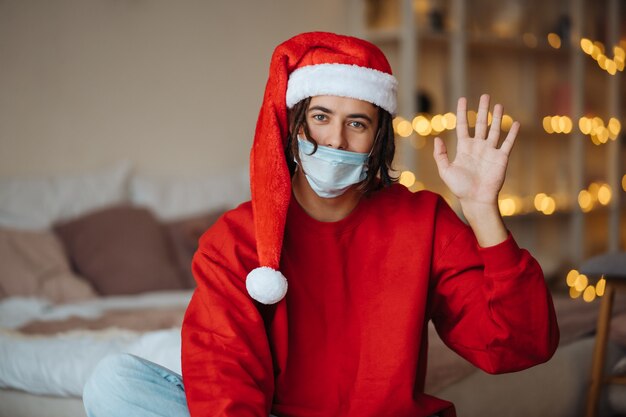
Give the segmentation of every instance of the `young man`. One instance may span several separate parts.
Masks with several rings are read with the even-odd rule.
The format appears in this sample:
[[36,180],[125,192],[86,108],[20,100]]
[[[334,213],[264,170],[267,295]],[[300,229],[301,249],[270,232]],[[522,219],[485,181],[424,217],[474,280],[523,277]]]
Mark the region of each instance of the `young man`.
[[152,405],[144,394],[139,411],[119,399],[127,415],[183,415],[202,416],[311,417],[316,416],[400,417],[455,416],[452,404],[424,393],[428,320],[432,320],[445,343],[475,365],[492,374],[520,370],[548,360],[556,349],[559,334],[551,299],[538,264],[525,250],[521,250],[507,231],[499,215],[497,197],[504,180],[508,158],[518,130],[517,122],[498,148],[502,106],[495,105],[491,129],[487,125],[489,96],[481,96],[474,137],[468,134],[465,98],[459,100],[457,112],[457,156],[450,162],[443,142],[436,138],[434,155],[441,177],[458,198],[469,225],[462,223],[441,197],[426,191],[413,194],[392,180],[389,171],[394,150],[391,118],[396,110],[396,81],[382,52],[370,43],[354,38],[319,32],[299,35],[278,46],[272,58],[268,83],[256,130],[251,159],[252,200],[227,213],[202,238],[192,266],[198,286],[187,311],[182,332],[182,357],[184,388],[180,377],[131,356],[108,364],[134,370],[120,373],[101,386],[127,384],[133,379],[138,387],[146,386],[137,375],[151,375],[152,391],[161,393]]

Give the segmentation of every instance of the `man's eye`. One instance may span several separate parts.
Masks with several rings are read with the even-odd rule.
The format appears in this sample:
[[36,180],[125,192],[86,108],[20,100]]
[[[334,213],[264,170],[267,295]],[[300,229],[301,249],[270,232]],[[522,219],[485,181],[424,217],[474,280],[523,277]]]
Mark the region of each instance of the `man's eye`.
[[313,119],[318,121],[322,121],[326,120],[326,115],[322,114],[316,114],[312,116]]
[[357,128],[363,128],[366,126],[362,123],[357,121],[352,121],[348,124],[351,126]]

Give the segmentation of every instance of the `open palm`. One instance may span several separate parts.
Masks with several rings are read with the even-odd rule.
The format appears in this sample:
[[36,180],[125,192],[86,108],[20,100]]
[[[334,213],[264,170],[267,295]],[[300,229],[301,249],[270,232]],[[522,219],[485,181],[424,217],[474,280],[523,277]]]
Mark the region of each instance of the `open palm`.
[[467,116],[467,100],[463,97],[458,100],[457,111],[457,149],[455,159],[450,163],[446,147],[440,137],[435,138],[434,149],[434,157],[438,168],[439,174],[444,182],[459,200],[473,203],[490,204],[497,203],[497,197],[504,182],[509,155],[519,130],[519,123],[515,122],[499,148],[500,130],[503,108],[499,103],[494,106],[492,122],[488,132],[488,122],[489,96],[485,94],[480,99],[474,137],[470,137],[468,129]]

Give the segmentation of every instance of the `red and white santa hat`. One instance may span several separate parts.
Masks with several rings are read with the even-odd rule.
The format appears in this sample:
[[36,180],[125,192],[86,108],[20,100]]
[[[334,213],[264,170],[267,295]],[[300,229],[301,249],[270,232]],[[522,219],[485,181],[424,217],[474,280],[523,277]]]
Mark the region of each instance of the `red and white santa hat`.
[[358,99],[370,102],[395,115],[397,106],[396,94],[397,83],[387,59],[379,48],[368,42],[357,38],[324,32],[311,32],[298,35],[279,45],[275,50],[271,59],[269,75],[256,127],[250,162],[250,172],[252,203],[257,249],[260,266],[249,273],[246,282],[248,292],[252,298],[264,304],[274,304],[285,296],[287,289],[287,280],[279,270],[280,258],[287,212],[291,195],[291,180],[284,153],[287,144],[288,132],[287,110],[303,99],[319,95],[331,95]]

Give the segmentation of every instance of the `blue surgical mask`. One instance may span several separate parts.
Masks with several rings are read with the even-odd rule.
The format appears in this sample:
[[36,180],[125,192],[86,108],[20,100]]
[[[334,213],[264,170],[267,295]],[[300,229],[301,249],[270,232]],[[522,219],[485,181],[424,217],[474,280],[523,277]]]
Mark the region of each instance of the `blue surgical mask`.
[[332,198],[342,195],[349,187],[366,179],[367,175],[367,165],[369,158],[369,153],[359,153],[319,146],[314,153],[314,144],[298,137],[298,149],[303,171],[309,184],[319,197]]

